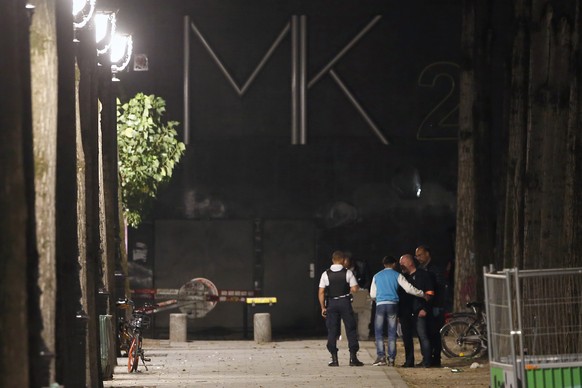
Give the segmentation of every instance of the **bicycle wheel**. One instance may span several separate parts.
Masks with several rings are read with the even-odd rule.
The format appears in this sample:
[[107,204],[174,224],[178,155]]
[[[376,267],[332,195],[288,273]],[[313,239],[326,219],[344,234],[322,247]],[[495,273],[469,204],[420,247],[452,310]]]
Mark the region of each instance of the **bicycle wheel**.
[[140,346],[138,337],[134,337],[131,343],[130,350],[129,348],[128,355],[128,372],[130,373],[136,370],[137,370],[138,363],[139,359],[139,354]]
[[442,346],[442,350],[445,355],[450,358],[459,357],[474,357],[481,349],[480,334],[475,328],[471,326],[471,323],[464,319],[450,321],[444,325],[440,331]]

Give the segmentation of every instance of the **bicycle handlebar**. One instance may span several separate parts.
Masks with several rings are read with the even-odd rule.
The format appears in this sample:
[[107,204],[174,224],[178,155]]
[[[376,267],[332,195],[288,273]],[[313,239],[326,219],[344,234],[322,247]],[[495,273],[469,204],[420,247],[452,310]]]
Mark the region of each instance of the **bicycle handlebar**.
[[160,307],[159,306],[158,304],[152,304],[147,302],[142,306],[134,309],[134,313],[143,314],[150,314],[155,312],[156,308]]
[[127,298],[123,298],[125,299],[120,299],[116,301],[116,306],[121,309],[125,309],[131,307],[129,306],[133,307],[134,306],[134,302],[131,300]]

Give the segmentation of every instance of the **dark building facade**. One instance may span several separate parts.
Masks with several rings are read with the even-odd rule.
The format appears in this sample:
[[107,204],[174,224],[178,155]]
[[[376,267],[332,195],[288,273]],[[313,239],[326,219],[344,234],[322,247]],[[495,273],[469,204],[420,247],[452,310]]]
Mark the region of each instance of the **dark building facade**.
[[[450,1],[268,1],[190,1],[123,1],[118,16],[134,35],[134,58],[147,58],[147,72],[136,62],[120,75],[119,96],[124,101],[138,92],[158,94],[168,102],[166,118],[180,121],[181,139],[188,143],[186,152],[169,185],[161,191],[148,221],[129,233],[129,262],[133,288],[178,288],[194,277],[210,279],[221,290],[253,290],[262,295],[278,297],[278,303],[270,308],[275,333],[313,333],[323,328],[315,298],[320,274],[329,264],[332,250],[342,249],[367,262],[373,273],[381,268],[381,257],[411,252],[419,244],[430,245],[437,261],[453,259],[456,199],[459,66],[461,3]],[[218,303],[211,313],[190,323],[190,331],[238,330],[243,326],[240,303]],[[156,331],[165,336],[169,317],[163,313],[156,317]]]

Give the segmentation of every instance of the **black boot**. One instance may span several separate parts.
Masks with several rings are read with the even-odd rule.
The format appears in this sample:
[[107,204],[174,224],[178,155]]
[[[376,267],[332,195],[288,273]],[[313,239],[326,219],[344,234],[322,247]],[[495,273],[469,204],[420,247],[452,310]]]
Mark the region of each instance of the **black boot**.
[[354,352],[355,353],[350,353],[350,358],[349,365],[352,366],[363,366],[364,364],[357,358],[357,354]]
[[332,367],[336,367],[339,366],[338,357],[337,352],[335,353],[331,353],[331,360],[328,364],[328,366]]

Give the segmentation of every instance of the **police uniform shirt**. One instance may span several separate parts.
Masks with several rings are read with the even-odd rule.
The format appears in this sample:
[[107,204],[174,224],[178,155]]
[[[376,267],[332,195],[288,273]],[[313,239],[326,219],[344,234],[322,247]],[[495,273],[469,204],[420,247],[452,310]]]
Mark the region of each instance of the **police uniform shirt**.
[[[349,284],[350,288],[358,285],[357,279],[355,277],[352,271],[348,269],[346,272],[346,282]],[[325,288],[329,286],[329,279],[326,271],[324,271],[320,279],[319,288]],[[336,272],[341,271],[344,267],[340,264],[333,264],[330,268],[331,272]]]

